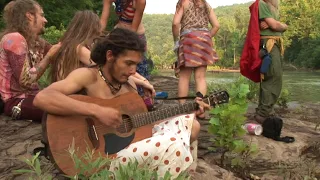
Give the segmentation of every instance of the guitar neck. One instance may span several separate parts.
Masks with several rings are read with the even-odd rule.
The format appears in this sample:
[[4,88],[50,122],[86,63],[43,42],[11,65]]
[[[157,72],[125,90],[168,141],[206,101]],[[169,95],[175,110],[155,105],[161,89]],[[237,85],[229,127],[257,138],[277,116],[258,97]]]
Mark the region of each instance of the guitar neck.
[[181,114],[189,113],[198,109],[198,104],[194,102],[190,102],[182,105],[173,106],[168,108],[161,109],[157,111],[154,111],[136,115],[132,117],[134,129],[145,125],[151,124],[158,121]]

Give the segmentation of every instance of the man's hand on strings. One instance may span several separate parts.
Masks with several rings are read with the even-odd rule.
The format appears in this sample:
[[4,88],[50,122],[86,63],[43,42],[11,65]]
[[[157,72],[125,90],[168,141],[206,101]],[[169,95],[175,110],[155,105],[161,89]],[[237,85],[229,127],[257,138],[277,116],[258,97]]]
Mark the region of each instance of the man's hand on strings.
[[200,118],[204,118],[205,116],[205,110],[209,110],[210,108],[210,106],[204,102],[202,98],[198,97],[196,97],[195,100],[196,102],[199,106],[199,108],[196,112],[196,116]]
[[119,111],[113,108],[100,106],[97,106],[96,109],[95,113],[95,117],[99,120],[104,124],[111,127],[116,128],[120,125],[121,125],[122,121],[121,115]]

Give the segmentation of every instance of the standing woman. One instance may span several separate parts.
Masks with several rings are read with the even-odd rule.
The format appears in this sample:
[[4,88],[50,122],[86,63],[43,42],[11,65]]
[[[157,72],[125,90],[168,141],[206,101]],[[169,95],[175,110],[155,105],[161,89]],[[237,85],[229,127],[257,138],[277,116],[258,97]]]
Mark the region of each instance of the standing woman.
[[[205,76],[207,66],[216,62],[218,58],[213,47],[212,39],[219,29],[219,23],[213,10],[205,0],[179,0],[173,20],[172,27],[172,31],[175,44],[175,48],[177,51],[178,58],[175,72],[178,77],[179,75],[178,94],[179,97],[184,97],[188,95],[190,78],[193,71],[194,71],[194,77],[196,85],[196,91],[206,95],[207,87]],[[209,22],[212,27],[209,31],[208,26]],[[186,100],[180,100],[180,103],[184,103]]]
[[[145,29],[142,23],[142,19],[144,10],[146,5],[146,0],[103,0],[103,9],[102,14],[100,20],[102,31],[106,28],[107,23],[110,13],[110,9],[113,2],[115,5],[115,11],[118,16],[118,21],[114,28],[123,28],[131,30],[137,33],[141,39],[145,42],[145,52],[146,50],[146,43],[147,45],[145,34]],[[137,69],[137,73],[132,76],[142,81],[149,83],[148,80],[150,75],[148,71],[148,67],[146,55],[144,54],[142,62],[138,64]],[[144,94],[142,87],[138,87],[139,94],[142,95]]]

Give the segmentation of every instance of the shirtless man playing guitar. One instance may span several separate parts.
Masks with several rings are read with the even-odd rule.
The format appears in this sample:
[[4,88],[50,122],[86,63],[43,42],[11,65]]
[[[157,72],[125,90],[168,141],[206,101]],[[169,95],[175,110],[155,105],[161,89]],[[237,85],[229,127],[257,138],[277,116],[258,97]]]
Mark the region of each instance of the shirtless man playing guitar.
[[[110,32],[106,37],[102,37],[95,41],[91,55],[92,60],[97,64],[97,67],[76,69],[68,75],[66,79],[54,83],[37,94],[33,103],[37,107],[51,114],[62,116],[87,116],[102,122],[103,125],[116,128],[122,123],[121,113],[116,109],[91,103],[80,101],[69,96],[84,90],[87,96],[94,98],[107,99],[112,99],[120,95],[130,92],[136,92],[136,86],[130,78],[131,75],[135,73],[137,64],[141,61],[144,50],[144,44],[139,38],[137,34],[129,30],[118,28]],[[201,116],[209,106],[197,97],[196,101],[199,105],[199,109],[194,113],[173,118],[173,120],[162,121],[159,125],[154,125],[155,129],[152,130],[152,137],[134,143],[117,153],[117,157],[111,165],[111,169],[117,166],[117,163],[124,163],[126,159],[137,159],[140,164],[148,164],[151,169],[157,170],[160,176],[163,176],[168,169],[174,178],[181,172],[186,170],[191,164],[193,160],[190,151],[190,142],[196,140],[200,130],[200,125],[194,115]],[[176,125],[175,129],[170,128],[170,124]],[[62,123],[58,128],[63,128]],[[155,143],[149,143],[150,141]]]

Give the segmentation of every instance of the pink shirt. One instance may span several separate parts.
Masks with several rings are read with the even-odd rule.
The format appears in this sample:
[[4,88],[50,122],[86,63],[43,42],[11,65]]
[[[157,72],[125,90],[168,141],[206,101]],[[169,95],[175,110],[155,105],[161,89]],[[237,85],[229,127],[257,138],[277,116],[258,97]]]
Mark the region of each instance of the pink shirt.
[[29,72],[30,68],[35,67],[33,66],[42,60],[45,54],[50,47],[46,45],[41,46],[38,42],[34,51],[29,51],[27,43],[25,38],[18,32],[6,34],[1,40],[0,45],[0,93],[4,103],[12,98],[24,98],[29,95],[35,95],[39,91],[39,87],[37,81],[32,79]]

